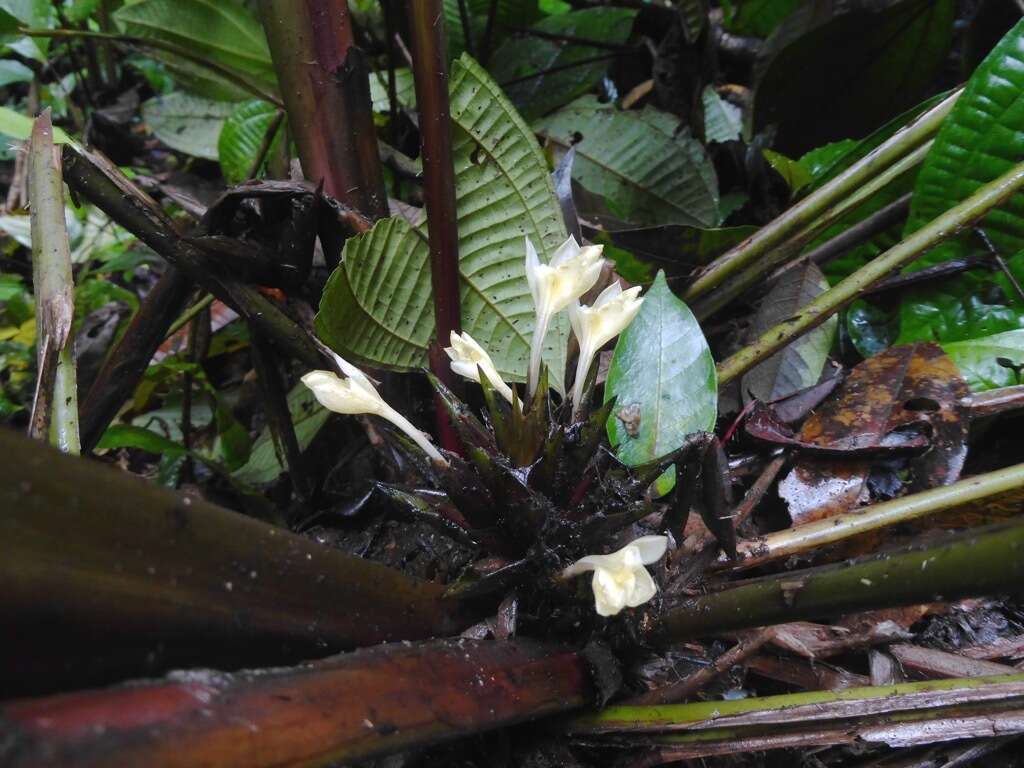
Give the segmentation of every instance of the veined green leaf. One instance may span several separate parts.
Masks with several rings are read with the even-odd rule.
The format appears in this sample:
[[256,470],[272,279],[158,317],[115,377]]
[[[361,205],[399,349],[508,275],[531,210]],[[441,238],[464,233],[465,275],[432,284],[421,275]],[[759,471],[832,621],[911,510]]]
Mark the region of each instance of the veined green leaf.
[[[460,254],[462,326],[490,353],[499,371],[511,381],[524,381],[534,323],[534,307],[525,276],[524,237],[529,237],[545,259],[568,237],[544,159],[531,132],[486,72],[466,55],[453,63],[450,90]],[[330,276],[315,323],[320,337],[341,354],[365,364],[407,371],[427,365],[427,348],[434,331],[425,223],[415,227],[399,217],[378,222],[370,232],[346,242],[342,265]],[[544,357],[555,387],[561,390],[569,323],[562,312],[554,319],[546,340]]]
[[685,224],[700,227],[715,226],[719,219],[717,178],[713,167],[703,147],[681,128],[678,119],[669,114],[651,109],[623,111],[610,104],[602,104],[595,97],[585,96],[534,126],[542,135],[566,147],[575,146],[577,154],[573,167],[573,178],[588,190],[606,198],[621,218],[637,225]]
[[233,104],[210,100],[180,92],[175,92],[164,96],[157,97],[144,102],[141,109],[143,119],[153,132],[164,144],[183,153],[212,160],[218,160],[218,141],[225,122],[233,110]]
[[[399,108],[415,109],[416,104],[415,85],[411,69],[404,67],[395,68],[396,98]],[[388,92],[388,74],[386,70],[372,72],[369,78],[372,108],[374,112],[387,114],[390,109],[390,102]]]
[[705,133],[706,142],[726,142],[740,139],[743,128],[742,109],[722,99],[712,85],[707,85],[702,92],[702,102],[704,111]]
[[[16,140],[25,141],[30,137],[33,123],[32,119],[9,108],[0,106],[0,135],[7,136]],[[72,139],[59,127],[53,127],[53,139],[56,144],[70,143]]]
[[259,100],[252,100],[239,105],[229,116],[223,124],[218,140],[218,155],[225,178],[231,185],[246,180],[258,153],[278,111],[275,106],[267,102]]
[[682,446],[687,435],[713,429],[717,418],[717,378],[714,360],[696,319],[685,303],[676,297],[669,288],[663,272],[659,272],[637,316],[618,340],[605,386],[605,400],[617,399],[608,424],[609,439],[619,459],[628,465],[640,465],[659,458]]

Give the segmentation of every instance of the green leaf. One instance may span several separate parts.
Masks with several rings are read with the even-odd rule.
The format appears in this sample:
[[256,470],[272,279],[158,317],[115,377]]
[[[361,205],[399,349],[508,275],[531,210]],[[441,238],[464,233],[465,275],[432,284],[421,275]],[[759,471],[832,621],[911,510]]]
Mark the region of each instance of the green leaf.
[[800,163],[791,159],[780,153],[767,149],[762,149],[762,154],[771,167],[779,174],[794,193],[812,182],[812,177]]
[[[1024,21],[1020,22],[1001,40],[975,72],[936,137],[918,175],[905,234],[913,232],[1019,162],[1024,153]],[[919,287],[905,295],[900,310],[901,321],[900,338],[907,341],[920,340],[954,341],[994,334],[1024,325],[1024,304],[1015,295],[1003,275],[975,270],[936,285]],[[1024,200],[1015,196],[985,217],[982,227],[1019,281],[1024,274]],[[922,257],[907,269],[912,271],[979,250],[982,242],[969,232],[945,242]]]
[[[397,67],[395,71],[396,93],[396,101],[400,109],[415,109],[416,105],[415,84],[411,69],[404,67]],[[369,78],[372,108],[375,113],[387,114],[390,110],[390,102],[388,92],[388,70],[380,70],[372,73]]]
[[[827,360],[836,333],[838,318],[832,317],[819,327],[799,338],[745,374],[741,380],[741,392],[745,403],[755,398],[767,402],[786,397],[818,382]],[[828,289],[828,283],[821,271],[813,262],[806,261],[801,265],[787,271],[765,297],[755,315],[750,331],[750,338],[756,339],[771,328],[783,322]]]
[[607,199],[622,218],[638,225],[683,224],[700,227],[714,226],[719,221],[717,180],[714,169],[703,147],[689,135],[674,116],[652,109],[623,111],[587,95],[534,126],[540,134],[564,146],[575,146],[577,155],[573,167],[573,178],[589,191]]
[[235,184],[246,180],[267,133],[274,121],[277,110],[275,106],[267,102],[259,100],[251,100],[238,105],[224,123],[219,136],[217,150],[224,177],[229,184]]
[[[305,451],[330,417],[330,412],[319,405],[310,390],[302,384],[297,384],[289,393],[287,399],[297,442],[300,450]],[[269,428],[265,428],[252,444],[252,449],[247,461],[243,466],[232,473],[233,480],[253,485],[264,485],[273,482],[284,470],[279,460]]]
[[997,362],[999,358],[1005,358],[1018,365],[1024,362],[1024,329],[1019,329],[979,338],[943,344],[943,349],[954,361],[973,391],[981,391],[1018,384],[1017,375],[1011,368],[1001,365]]
[[711,85],[706,85],[702,92],[702,98],[705,126],[705,138],[708,143],[715,142],[726,142],[741,139],[743,126],[742,109],[722,99]]
[[[950,114],[944,122],[923,164],[916,183],[906,234],[915,231],[1015,165],[1024,155],[1024,19],[1002,39],[972,76]],[[984,228],[994,244],[1004,255],[1015,253],[1024,247],[1024,199],[1016,196],[985,217]],[[963,238],[949,242],[931,251],[913,265],[913,269],[919,269],[961,254],[966,250]]]
[[[717,416],[717,378],[714,360],[696,319],[685,303],[676,297],[669,288],[663,272],[659,272],[637,316],[618,340],[605,386],[605,402],[616,397],[616,404],[608,423],[609,438],[620,460],[631,466],[643,464],[661,457],[682,446],[687,436],[696,432],[713,430]],[[623,420],[623,408],[629,416]]]
[[[9,108],[0,106],[0,134],[17,140],[26,141],[30,137],[33,123],[32,119]],[[72,139],[59,127],[54,127],[53,139],[56,144],[71,143]]]
[[[593,89],[602,79],[614,60],[614,53],[606,48],[590,46],[573,41],[555,40],[529,35],[510,37],[495,51],[489,68],[496,81],[504,87],[508,96],[526,119],[530,120],[546,114]],[[545,18],[531,27],[538,32],[618,45],[628,41],[637,11],[617,8],[591,8]],[[515,21],[516,26],[523,26],[523,21]],[[596,58],[600,60],[581,63]]]
[[[263,29],[256,17],[238,0],[138,0],[122,6],[113,16],[125,34],[162,40],[183,46],[205,58],[254,77],[270,90],[276,89],[276,78]],[[168,53],[153,51],[150,55],[161,60],[182,79],[182,84],[197,89],[207,97],[238,98],[239,90],[218,76]]]
[[737,35],[760,37],[767,37],[788,16],[792,13],[799,4],[799,0],[722,0],[724,30]]
[[955,0],[886,0],[870,4],[835,3],[830,0],[809,0],[789,16],[767,40],[755,65],[755,90],[753,120],[755,131],[774,124],[778,129],[776,149],[795,156],[811,148],[843,137],[864,135],[920,100],[934,82],[951,44],[956,8]]
[[[543,258],[548,258],[567,236],[548,170],[534,136],[496,85],[476,62],[466,56],[453,63],[450,86],[460,254],[462,325],[491,355],[499,372],[511,381],[524,381],[534,323],[534,307],[525,276],[524,235],[532,240]],[[318,335],[341,354],[367,365],[410,371],[427,365],[427,346],[435,331],[425,229],[422,222],[415,228],[403,218],[380,220],[369,233],[346,241],[343,262],[328,281],[316,320]],[[557,315],[547,335],[544,357],[556,389],[561,389],[569,324],[563,313]]]
[[225,122],[233,110],[233,104],[205,99],[182,92],[175,92],[164,96],[156,97],[143,103],[141,110],[143,119],[155,135],[168,147],[193,156],[214,160],[218,160],[218,141]]
[[123,424],[116,424],[107,428],[96,447],[100,449],[135,448],[151,453],[174,457],[185,456],[188,452],[185,446],[148,429],[138,426]]
[[33,77],[33,71],[29,68],[20,62],[12,59],[0,60],[0,87],[20,82],[30,82]]
[[[496,0],[495,23],[492,29],[492,45],[501,42],[504,31],[513,26],[528,26],[541,16],[537,0]],[[445,21],[450,59],[455,59],[471,49],[467,46],[459,8],[459,0],[443,0],[442,6]],[[465,0],[468,14],[471,33],[476,46],[472,49],[475,53],[485,36],[487,18],[492,0]]]

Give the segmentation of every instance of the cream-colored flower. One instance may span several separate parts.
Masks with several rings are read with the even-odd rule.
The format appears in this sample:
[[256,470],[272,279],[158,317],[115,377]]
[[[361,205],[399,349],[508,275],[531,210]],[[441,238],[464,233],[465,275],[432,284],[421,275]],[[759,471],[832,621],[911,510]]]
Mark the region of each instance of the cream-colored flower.
[[303,375],[301,380],[314,394],[317,400],[328,410],[342,414],[372,414],[388,420],[412,439],[434,460],[443,464],[448,463],[425,434],[384,401],[373,384],[363,372],[337,355],[332,355],[347,378],[341,378],[332,371],[316,370]]
[[511,403],[513,399],[513,393],[511,387],[502,379],[488,353],[465,331],[460,335],[451,330],[450,337],[451,346],[444,349],[451,361],[450,365],[453,372],[469,380],[479,382],[481,372],[485,375],[493,387],[507,400]]
[[603,290],[591,306],[581,306],[575,301],[569,308],[570,321],[580,347],[575,381],[572,396],[574,413],[579,409],[585,382],[594,358],[603,346],[620,333],[630,324],[637,314],[643,301],[638,295],[642,289],[638,286],[623,291],[617,280]]
[[591,555],[581,559],[564,570],[562,576],[568,578],[590,571],[594,572],[592,584],[597,614],[603,616],[617,615],[624,607],[636,607],[650,600],[657,592],[657,586],[644,566],[657,562],[667,551],[667,536],[651,535],[639,538],[616,552],[606,555]]
[[603,245],[580,247],[571,235],[556,251],[549,264],[541,264],[537,252],[528,237],[526,241],[526,275],[535,306],[536,320],[532,341],[528,383],[529,395],[534,393],[539,377],[543,345],[551,318],[558,312],[563,310],[594,286],[601,273]]

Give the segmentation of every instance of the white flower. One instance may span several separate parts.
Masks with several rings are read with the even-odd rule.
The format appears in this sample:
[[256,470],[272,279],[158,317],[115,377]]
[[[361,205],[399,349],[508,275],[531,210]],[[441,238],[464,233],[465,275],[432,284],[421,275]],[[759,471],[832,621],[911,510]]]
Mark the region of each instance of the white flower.
[[363,372],[337,355],[333,356],[339,367],[347,377],[343,379],[331,371],[321,370],[310,371],[300,379],[314,394],[317,400],[328,410],[342,414],[373,414],[388,420],[412,439],[434,460],[443,464],[448,463],[430,441],[428,437],[382,399],[376,388]]
[[617,281],[602,290],[592,306],[580,306],[577,302],[570,306],[569,313],[571,324],[579,343],[580,350],[572,398],[574,405],[574,412],[579,408],[585,382],[594,358],[602,347],[626,328],[636,316],[643,301],[638,295],[642,289],[638,286],[623,291]]
[[636,607],[650,600],[657,593],[657,587],[644,566],[657,562],[667,552],[667,536],[651,535],[639,538],[616,552],[606,555],[592,555],[584,557],[564,570],[562,576],[568,578],[590,571],[594,571],[592,584],[597,613],[602,616],[612,616],[617,614],[625,607]]
[[513,393],[511,387],[502,379],[488,353],[465,331],[460,335],[451,330],[450,337],[451,346],[444,349],[451,360],[450,366],[453,372],[469,380],[479,382],[481,372],[485,375],[493,387],[507,400],[511,403],[513,399]]
[[533,394],[539,378],[541,358],[544,340],[551,318],[558,312],[563,310],[594,286],[601,273],[603,246],[588,246],[581,248],[571,235],[556,251],[549,264],[541,264],[536,251],[530,240],[526,238],[526,275],[535,306],[536,320],[531,346],[531,354],[528,381],[529,395]]

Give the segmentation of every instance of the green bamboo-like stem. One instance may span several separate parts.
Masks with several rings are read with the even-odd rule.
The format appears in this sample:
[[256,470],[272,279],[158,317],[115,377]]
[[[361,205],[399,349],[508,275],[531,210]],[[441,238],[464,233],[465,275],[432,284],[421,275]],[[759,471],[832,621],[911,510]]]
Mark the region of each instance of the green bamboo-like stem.
[[87,452],[93,449],[123,404],[131,395],[155,353],[168,334],[168,325],[181,313],[193,290],[193,283],[186,275],[169,265],[154,287],[147,293],[124,333],[104,361],[84,400],[81,419],[81,441],[83,450]]
[[[461,332],[459,253],[455,179],[453,160],[448,82],[448,57],[442,0],[408,0],[408,9],[421,144],[424,200],[427,216],[436,338],[429,355],[431,370],[449,389],[458,385],[442,348],[449,343],[450,334]],[[459,441],[443,407],[436,408],[438,440],[447,450],[458,450]]]
[[326,193],[373,219],[388,216],[388,205],[379,158],[370,97],[368,71],[364,57],[354,42],[352,22],[347,0],[260,0],[259,7],[286,111],[291,134],[297,144],[304,173],[314,183],[322,182]]
[[687,600],[658,617],[648,617],[652,641],[664,643],[735,629],[830,616],[856,611],[1018,591],[1024,586],[1024,521],[956,535],[924,547],[912,547],[856,561],[775,575]]
[[182,238],[172,223],[155,202],[124,176],[119,169],[99,154],[69,144],[64,146],[64,181],[79,195],[93,204],[184,273],[189,279],[233,308],[265,334],[276,346],[312,368],[323,367],[321,353],[307,332],[253,287],[239,283],[229,275],[214,271],[207,255],[193,243]]
[[854,300],[894,270],[904,266],[961,229],[977,221],[1024,186],[1024,162],[981,188],[972,195],[916,231],[801,309],[791,318],[767,331],[758,339],[718,365],[719,385],[723,386],[823,322]]
[[473,734],[581,706],[592,696],[587,664],[572,650],[525,641],[491,642],[452,640],[413,645],[387,645],[292,668],[225,674],[213,673],[183,674],[158,682],[11,702],[0,706],[0,716],[5,725],[5,766],[17,768],[47,764],[76,768],[105,765],[144,765],[153,768],[208,766],[247,768],[310,765],[340,765]]
[[953,510],[964,505],[988,501],[996,502],[1008,495],[1019,497],[1024,496],[1024,463],[966,479],[953,484],[890,500],[851,512],[741,542],[737,546],[738,558],[727,566],[733,568],[750,568],[791,555],[829,545],[860,534],[934,514]]
[[591,745],[600,744],[602,732],[620,746],[624,737],[644,751],[628,765],[647,767],[707,756],[754,753],[774,749],[840,745],[903,747],[977,737],[1004,736],[987,742],[998,748],[1006,745],[1006,734],[1018,734],[1024,729],[1024,675],[1006,675],[950,679],[752,698],[738,701],[712,701],[681,705],[642,707],[616,706],[576,721],[569,726]]
[[922,163],[933,143],[930,139],[897,161],[824,213],[803,229],[739,273],[726,280],[710,293],[695,303],[692,309],[699,319],[706,318],[752,287],[763,281],[765,275],[777,266],[791,260],[813,238],[857,208],[882,189],[914,169]]
[[79,29],[24,29],[20,32],[29,37],[52,38],[83,38],[124,44],[135,48],[155,50],[170,54],[202,68],[206,69],[255,97],[280,107],[284,106],[280,98],[257,81],[244,73],[204,57],[188,48],[166,40]]
[[33,280],[36,303],[36,333],[39,371],[30,430],[37,439],[48,439],[62,451],[77,455],[80,450],[77,380],[72,327],[74,308],[74,283],[66,224],[59,149],[54,146],[50,111],[46,110],[34,123],[28,154],[28,175],[31,221]]
[[[330,651],[402,639],[418,639],[457,632],[468,623],[442,597],[443,585],[418,581],[379,564],[354,557],[281,529],[192,497],[183,496],[94,462],[62,456],[48,447],[0,429],[0,541],[4,550],[0,562],[0,622],[19,631],[8,640],[27,651],[21,659],[41,666],[41,675],[86,676],[97,662],[121,665],[118,650],[126,646],[143,652],[131,660],[148,672],[147,654],[161,663],[283,663]],[[0,688],[9,689],[11,678],[25,673],[10,664],[0,672]],[[79,653],[93,660],[76,668],[62,669],[63,658]]]
[[687,290],[683,297],[688,303],[704,295],[750,264],[759,260],[789,237],[814,221],[818,216],[935,135],[962,91],[958,90],[886,141],[837,177],[814,192],[708,266]]

